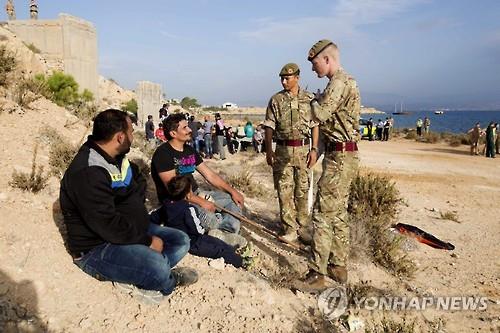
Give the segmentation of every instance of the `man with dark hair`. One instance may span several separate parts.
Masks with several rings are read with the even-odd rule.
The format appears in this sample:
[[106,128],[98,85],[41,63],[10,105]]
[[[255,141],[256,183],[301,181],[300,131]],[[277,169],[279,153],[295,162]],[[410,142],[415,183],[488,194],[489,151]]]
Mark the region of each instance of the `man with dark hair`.
[[[112,108],[98,114],[94,121],[92,134],[82,146],[68,168],[61,182],[60,203],[68,235],[68,247],[75,264],[85,272],[97,279],[113,281],[133,295],[138,296],[149,302],[157,303],[166,295],[170,294],[177,285],[184,285],[196,282],[197,278],[196,272],[181,268],[171,270],[184,256],[189,249],[189,239],[185,233],[151,223],[144,203],[146,183],[135,164],[129,162],[126,156],[133,140],[133,129],[130,117],[124,112]],[[120,284],[132,284],[137,287]]]
[[167,118],[169,114],[168,107],[169,105],[165,103],[166,104],[163,104],[159,111],[159,118],[162,122],[165,118]]
[[[194,148],[186,144],[191,140],[192,132],[182,114],[173,114],[163,121],[164,132],[168,141],[156,149],[152,159],[151,168],[152,177],[155,183],[158,197],[160,202],[170,198],[166,188],[167,184],[177,175],[187,175],[192,181],[194,194],[189,198],[189,202],[197,207],[200,219],[206,229],[219,229],[231,233],[238,233],[240,228],[240,221],[228,214],[215,214],[217,205],[240,214],[244,199],[243,196],[206,165]],[[207,191],[202,195],[193,176],[195,170],[201,173],[206,180],[221,191]],[[213,201],[206,199],[210,197]]]
[[148,120],[145,124],[145,129],[146,139],[147,141],[151,141],[155,139],[155,134],[154,136],[155,128],[152,115],[148,115]]

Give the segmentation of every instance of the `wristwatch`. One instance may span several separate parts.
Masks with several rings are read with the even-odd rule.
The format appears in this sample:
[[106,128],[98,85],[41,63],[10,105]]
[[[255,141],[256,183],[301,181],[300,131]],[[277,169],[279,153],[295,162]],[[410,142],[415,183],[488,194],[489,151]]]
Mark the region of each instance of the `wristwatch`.
[[310,151],[314,151],[313,150],[317,152],[318,152],[318,148],[316,147],[311,147]]

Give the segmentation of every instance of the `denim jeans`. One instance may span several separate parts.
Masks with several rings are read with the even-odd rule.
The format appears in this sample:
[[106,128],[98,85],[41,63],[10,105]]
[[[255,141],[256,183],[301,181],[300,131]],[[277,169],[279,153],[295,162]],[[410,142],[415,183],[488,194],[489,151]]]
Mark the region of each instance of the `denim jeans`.
[[175,229],[161,226],[151,223],[147,234],[157,236],[163,240],[165,246],[161,254],[142,244],[120,245],[105,243],[96,247],[79,259],[73,262],[86,273],[99,280],[112,281],[136,285],[140,288],[150,290],[157,290],[166,295],[170,294],[175,288],[176,282],[170,271],[185,255],[189,251],[190,245],[189,237],[182,231]]
[[212,144],[212,135],[210,134],[206,134],[204,135],[205,151],[206,157],[209,157],[213,155]]
[[[225,213],[213,213],[204,209],[197,205],[193,205],[196,207],[199,218],[203,227],[208,230],[213,229],[219,229],[234,233],[239,233],[240,227],[240,221],[229,214]],[[217,205],[235,213],[241,214],[241,210],[232,199],[232,198],[228,193],[220,191],[205,191],[196,193],[203,197],[210,196]]]

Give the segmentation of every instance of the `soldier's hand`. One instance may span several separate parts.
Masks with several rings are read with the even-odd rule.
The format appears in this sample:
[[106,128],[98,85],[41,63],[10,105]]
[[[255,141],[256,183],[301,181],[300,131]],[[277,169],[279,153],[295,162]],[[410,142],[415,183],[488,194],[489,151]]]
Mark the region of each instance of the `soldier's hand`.
[[243,208],[244,200],[244,199],[243,195],[239,192],[235,190],[231,193],[232,200],[241,208]]
[[317,160],[318,154],[316,149],[314,149],[310,151],[307,156],[307,168],[311,168],[316,164]]
[[162,253],[164,244],[162,239],[156,236],[152,236],[152,241],[150,246],[149,247],[153,250],[157,252]]
[[273,166],[275,160],[275,156],[274,152],[267,152],[266,155],[266,159],[267,163],[269,166]]

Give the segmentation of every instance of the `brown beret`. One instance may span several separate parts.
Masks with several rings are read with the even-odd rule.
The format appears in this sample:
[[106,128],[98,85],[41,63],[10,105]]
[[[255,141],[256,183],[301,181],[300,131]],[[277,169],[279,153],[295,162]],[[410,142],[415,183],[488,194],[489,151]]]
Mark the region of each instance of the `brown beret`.
[[311,61],[320,53],[329,46],[335,44],[331,41],[326,39],[323,39],[314,44],[311,48],[308,54],[308,60]]

